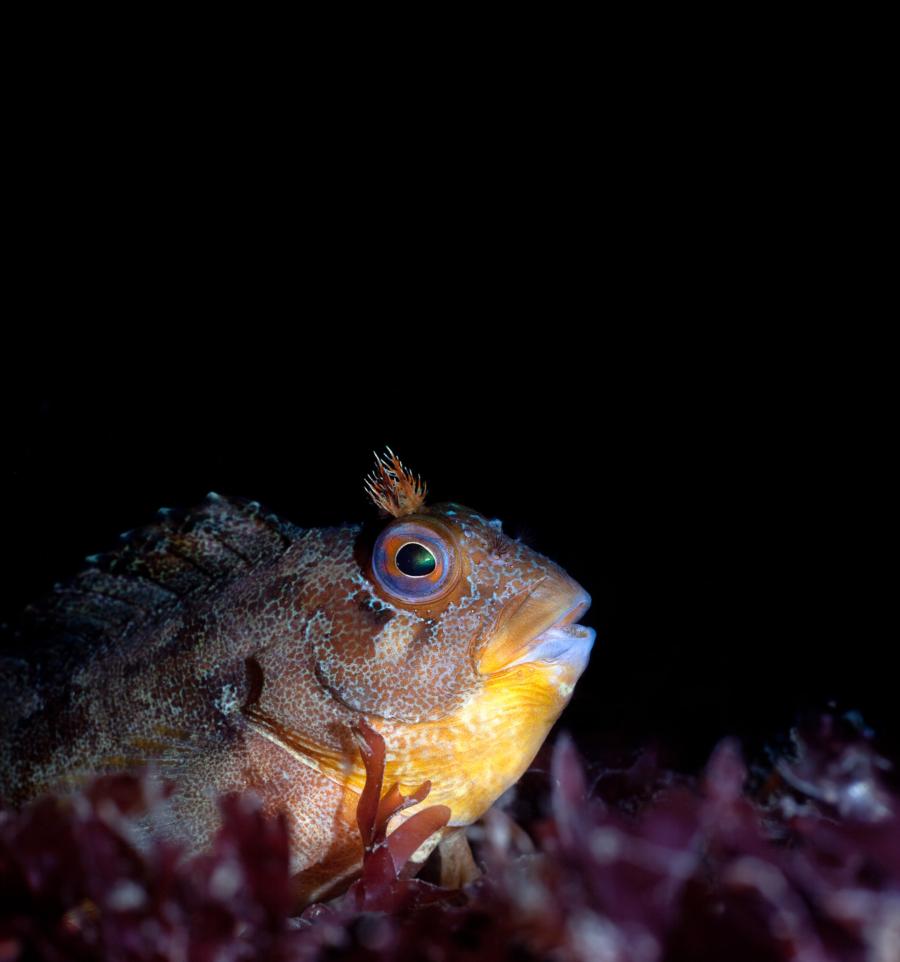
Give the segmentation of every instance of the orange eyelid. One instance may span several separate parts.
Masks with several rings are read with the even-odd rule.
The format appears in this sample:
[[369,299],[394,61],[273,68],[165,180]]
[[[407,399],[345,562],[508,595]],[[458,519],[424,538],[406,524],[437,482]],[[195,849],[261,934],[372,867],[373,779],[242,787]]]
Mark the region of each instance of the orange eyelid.
[[409,516],[396,523],[396,530],[387,532],[387,543],[393,551],[397,549],[407,542],[425,542],[427,547],[427,534],[444,543],[450,550],[450,554],[456,554],[458,550],[456,537],[450,528],[441,522],[428,517]]
[[[395,522],[394,526],[399,530],[420,528],[430,532],[439,537],[451,541],[455,540],[451,528],[444,522],[428,515],[409,515]],[[407,540],[415,540],[415,535],[409,534]]]

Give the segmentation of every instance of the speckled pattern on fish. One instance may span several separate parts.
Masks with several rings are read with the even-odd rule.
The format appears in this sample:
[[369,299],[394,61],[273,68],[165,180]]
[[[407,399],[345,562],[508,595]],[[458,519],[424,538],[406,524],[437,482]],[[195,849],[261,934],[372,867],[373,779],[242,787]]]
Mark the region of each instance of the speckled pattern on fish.
[[217,825],[216,797],[224,791],[253,789],[271,811],[284,810],[290,822],[299,899],[307,901],[354,872],[362,855],[353,817],[365,774],[352,731],[362,718],[384,736],[388,750],[385,783],[409,792],[427,778],[433,785],[427,803],[450,806],[450,832],[477,819],[526,768],[568,700],[590,652],[594,632],[576,623],[591,599],[558,565],[503,533],[500,524],[458,504],[425,505],[425,488],[391,455],[379,460],[368,488],[384,517],[361,524],[304,530],[264,512],[257,503],[214,495],[188,513],[162,512],[157,523],[126,535],[119,551],[89,558],[89,568],[26,611],[15,657],[1,658],[0,794],[16,803],[75,784],[97,773],[151,765],[176,785],[166,818],[152,826],[199,848]]

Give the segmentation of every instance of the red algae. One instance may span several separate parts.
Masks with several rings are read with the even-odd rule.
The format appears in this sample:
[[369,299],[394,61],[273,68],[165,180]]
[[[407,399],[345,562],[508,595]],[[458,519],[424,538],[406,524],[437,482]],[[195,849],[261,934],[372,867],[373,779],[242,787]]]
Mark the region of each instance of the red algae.
[[647,751],[619,770],[585,765],[567,736],[556,739],[548,773],[534,771],[469,831],[484,875],[459,891],[411,877],[410,855],[450,817],[445,806],[428,806],[389,832],[392,815],[427,798],[427,784],[405,799],[394,786],[383,792],[385,746],[379,735],[364,726],[357,733],[368,776],[356,816],[366,855],[360,876],[343,895],[292,917],[288,829],[284,819],[266,817],[252,794],[221,798],[222,825],[209,851],[189,857],[164,840],[139,836],[140,815],[163,802],[150,780],[126,776],[99,779],[77,796],[42,799],[21,811],[0,812],[0,960],[184,960],[188,962],[252,960],[556,960],[582,962],[894,962],[900,959],[900,801],[887,782],[888,766],[864,731],[830,715],[795,733],[792,745],[775,758],[765,779],[751,778],[736,741],[723,741],[697,778],[668,771]]

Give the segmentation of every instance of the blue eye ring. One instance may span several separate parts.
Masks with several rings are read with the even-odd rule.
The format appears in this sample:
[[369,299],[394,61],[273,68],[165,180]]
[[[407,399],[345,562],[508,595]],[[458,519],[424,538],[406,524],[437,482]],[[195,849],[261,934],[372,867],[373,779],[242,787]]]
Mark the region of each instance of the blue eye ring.
[[[454,538],[444,525],[432,519],[402,518],[388,526],[379,536],[374,545],[372,555],[372,575],[376,583],[387,595],[401,603],[414,605],[432,603],[447,594],[455,584],[459,575],[459,562]],[[414,553],[408,550],[411,546],[420,549]]]

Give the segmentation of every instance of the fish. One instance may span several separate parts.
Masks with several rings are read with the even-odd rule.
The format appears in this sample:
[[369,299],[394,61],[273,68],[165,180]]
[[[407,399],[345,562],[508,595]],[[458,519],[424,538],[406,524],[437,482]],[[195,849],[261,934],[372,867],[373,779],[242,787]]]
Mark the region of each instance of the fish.
[[[338,891],[359,872],[363,853],[355,816],[367,774],[358,739],[361,725],[378,734],[386,746],[384,784],[420,800],[422,783],[431,784],[427,803],[450,809],[439,840],[449,842],[483,814],[524,773],[566,705],[588,662],[596,632],[579,622],[592,602],[586,590],[553,561],[503,531],[502,522],[456,503],[427,504],[427,486],[388,448],[364,483],[378,514],[358,524],[301,529],[251,501],[212,493],[186,513],[163,509],[154,523],[126,534],[117,550],[87,558],[87,567],[24,612],[18,648],[0,658],[0,797],[17,806],[48,792],[71,792],[99,774],[147,769],[175,788],[152,827],[196,851],[209,843],[219,823],[217,797],[231,791],[254,792],[268,813],[283,813],[290,831],[292,872],[299,906]],[[422,806],[411,803],[396,819],[410,818]]]

